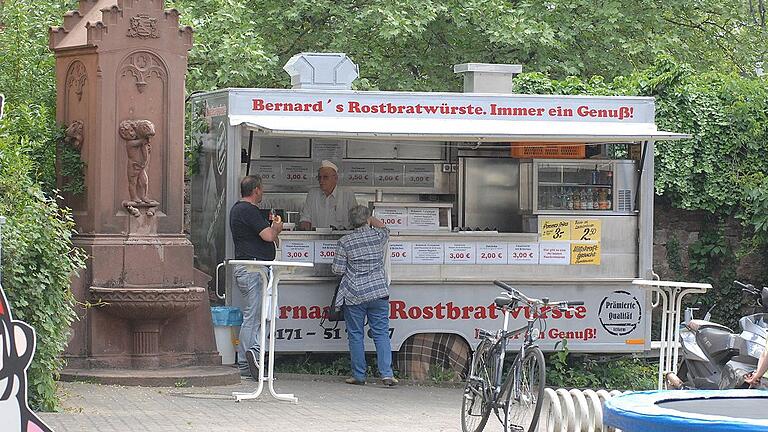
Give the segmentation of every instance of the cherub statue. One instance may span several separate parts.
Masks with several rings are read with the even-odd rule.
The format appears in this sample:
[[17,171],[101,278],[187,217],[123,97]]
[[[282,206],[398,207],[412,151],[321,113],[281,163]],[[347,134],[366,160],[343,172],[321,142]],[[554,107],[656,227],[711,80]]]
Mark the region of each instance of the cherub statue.
[[80,120],[73,120],[70,124],[65,131],[65,136],[64,141],[75,149],[79,152],[82,148],[84,138],[83,135],[84,123]]
[[[154,125],[149,120],[123,120],[119,126],[119,134],[125,140],[128,159],[127,169],[129,196],[131,200],[124,203],[125,208],[138,206],[142,207],[151,206],[156,206],[158,202],[151,200],[147,197],[148,187],[148,178],[146,170],[148,166],[151,147],[150,139],[155,135]],[[129,208],[132,214],[135,213]]]

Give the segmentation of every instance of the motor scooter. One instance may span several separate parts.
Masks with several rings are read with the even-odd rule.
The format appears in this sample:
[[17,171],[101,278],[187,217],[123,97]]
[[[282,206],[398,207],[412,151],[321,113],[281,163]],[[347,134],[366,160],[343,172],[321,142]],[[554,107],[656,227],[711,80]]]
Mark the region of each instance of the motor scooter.
[[765,347],[768,336],[768,286],[758,290],[751,284],[745,284],[734,280],[734,284],[755,299],[759,313],[744,316],[739,321],[741,333],[734,333],[730,328],[710,321],[712,307],[702,319],[693,319],[693,308],[687,309],[685,314],[686,320],[681,326],[680,337],[682,360],[677,372],[668,372],[665,377],[669,388],[688,389],[722,389],[747,388],[748,384],[744,380],[745,376],[756,369],[758,360]]

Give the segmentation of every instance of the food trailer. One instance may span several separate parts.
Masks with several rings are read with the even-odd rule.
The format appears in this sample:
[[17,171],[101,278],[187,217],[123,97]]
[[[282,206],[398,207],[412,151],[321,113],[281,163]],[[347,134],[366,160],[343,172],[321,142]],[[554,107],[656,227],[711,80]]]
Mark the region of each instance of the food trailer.
[[[539,344],[548,351],[565,339],[571,352],[630,352],[650,349],[650,295],[630,283],[635,278],[652,278],[654,141],[685,138],[687,136],[656,130],[653,97],[542,96],[510,94],[511,81],[520,66],[476,64],[457,65],[455,71],[464,74],[465,93],[354,91],[350,87],[358,69],[344,54],[300,54],[285,65],[292,77],[293,89],[225,89],[191,97],[191,135],[199,147],[198,169],[191,182],[191,224],[197,267],[215,278],[218,265],[234,257],[227,212],[239,198],[239,180],[246,174],[260,174],[265,185],[265,197],[260,207],[282,214],[284,221],[295,223],[309,188],[316,187],[319,162],[330,159],[339,167],[339,186],[353,190],[358,203],[369,206],[390,228],[389,252],[391,265],[390,334],[394,351],[415,335],[454,334],[476,347],[475,328],[500,328],[499,313],[492,302],[500,290],[491,283],[498,278],[531,296],[556,300],[584,300],[584,305],[567,312],[550,310]],[[285,352],[347,351],[344,326],[320,325],[339,278],[330,271],[337,240],[349,231],[335,230],[285,231],[279,237],[278,260],[312,262],[314,267],[300,270],[281,279],[276,349]],[[239,305],[239,295],[222,269],[218,288],[230,304]],[[512,314],[520,325],[533,311],[519,306]]]

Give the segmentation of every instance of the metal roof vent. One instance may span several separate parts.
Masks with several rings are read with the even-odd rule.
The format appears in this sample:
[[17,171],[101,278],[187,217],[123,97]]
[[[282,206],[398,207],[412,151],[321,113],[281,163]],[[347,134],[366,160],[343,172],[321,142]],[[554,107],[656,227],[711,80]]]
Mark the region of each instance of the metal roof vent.
[[498,64],[476,63],[463,63],[454,65],[454,73],[459,74],[463,74],[464,80],[464,93],[512,93],[512,78],[523,71],[521,65]]
[[351,84],[359,75],[358,66],[354,63],[343,53],[300,53],[295,55],[282,67],[291,77],[292,89],[351,89]]

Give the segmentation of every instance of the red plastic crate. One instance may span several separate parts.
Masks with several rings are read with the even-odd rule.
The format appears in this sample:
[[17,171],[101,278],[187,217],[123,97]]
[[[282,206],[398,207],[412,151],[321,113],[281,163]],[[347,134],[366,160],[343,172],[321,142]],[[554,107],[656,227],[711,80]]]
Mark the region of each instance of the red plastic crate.
[[565,159],[583,159],[586,155],[586,145],[582,144],[544,143],[546,142],[531,142],[527,143],[511,143],[511,155],[515,158],[542,158]]

